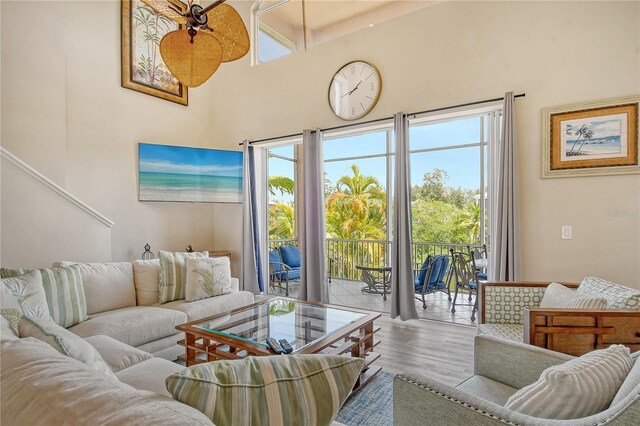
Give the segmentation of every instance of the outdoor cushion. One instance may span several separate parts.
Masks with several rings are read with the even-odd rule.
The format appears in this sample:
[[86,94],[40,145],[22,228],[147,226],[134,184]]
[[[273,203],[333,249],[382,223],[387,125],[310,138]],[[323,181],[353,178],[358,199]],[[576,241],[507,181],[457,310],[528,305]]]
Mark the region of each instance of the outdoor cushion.
[[91,319],[70,328],[72,332],[82,337],[104,334],[126,344],[136,347],[149,342],[176,334],[175,326],[187,322],[187,317],[185,313],[174,310],[155,307],[146,307],[138,306],[109,311],[93,315]]
[[136,294],[137,305],[142,306],[149,306],[158,303],[159,299],[160,264],[159,259],[152,259],[150,260],[135,260],[132,262],[134,278],[134,283]]
[[185,300],[189,302],[211,297],[232,293],[231,282],[230,261],[227,256],[214,258],[186,258],[186,267]]
[[296,246],[281,246],[279,249],[281,254],[282,262],[288,266],[293,269],[300,268],[301,266],[301,257],[299,248]]
[[42,276],[39,271],[33,271],[13,278],[6,278],[1,280],[0,291],[0,308],[5,309],[14,309],[22,313],[35,317],[46,319],[51,319],[51,317],[46,299],[46,295],[42,283]]
[[167,388],[175,399],[200,410],[217,425],[283,425],[314,425],[325,426],[330,424],[351,391],[365,360],[334,355],[294,355],[288,356],[250,357],[240,360],[229,361],[225,360],[192,366],[168,377],[166,381]]
[[415,292],[422,292],[422,288],[428,271],[428,265],[431,258],[434,258],[432,267],[433,271],[430,275],[430,279],[427,288],[427,293],[439,289],[443,289],[448,286],[444,283],[444,276],[447,270],[449,262],[449,256],[443,255],[437,256],[428,256],[423,264],[419,273],[415,280]]
[[269,261],[271,265],[273,268],[274,272],[280,272],[282,268],[281,263],[282,262],[278,250],[271,250],[273,251],[269,251]]
[[512,387],[486,377],[475,375],[461,383],[456,388],[466,392],[497,404],[503,406],[507,401],[518,389]]
[[167,391],[165,383],[166,378],[172,374],[177,373],[185,368],[178,364],[164,359],[152,358],[136,364],[116,373],[116,377],[121,381],[137,389],[154,392],[171,398],[171,394]]
[[597,297],[603,297],[607,300],[608,308],[613,309],[625,309],[640,310],[640,290],[630,288],[602,279],[594,277],[585,277],[576,291],[579,293]]
[[44,342],[30,338],[2,342],[2,368],[0,372],[1,411],[4,425],[7,418],[12,425],[134,425],[144,424],[168,426],[201,425],[213,426],[211,421],[199,411],[166,397],[146,391],[142,391],[92,370],[82,363],[61,354]]
[[92,345],[96,349],[113,372],[116,373],[131,366],[153,358],[151,354],[120,342],[106,335],[87,336],[84,340]]
[[55,267],[65,267],[76,266],[80,273],[86,300],[87,310],[87,314],[91,315],[97,313],[136,305],[136,298],[134,285],[132,264],[129,262],[107,263],[86,263],[64,262],[56,262],[51,266]]
[[182,300],[178,300],[162,304],[155,305],[155,307],[160,308],[179,311],[186,314],[188,321],[191,321],[226,312],[239,307],[254,303],[254,296],[251,292],[239,291],[230,294],[189,302]]
[[298,269],[293,269],[288,271],[284,271],[277,273],[275,273],[275,276],[279,279],[284,280],[288,278],[288,279],[292,280],[299,279],[301,275],[301,271],[298,267]]

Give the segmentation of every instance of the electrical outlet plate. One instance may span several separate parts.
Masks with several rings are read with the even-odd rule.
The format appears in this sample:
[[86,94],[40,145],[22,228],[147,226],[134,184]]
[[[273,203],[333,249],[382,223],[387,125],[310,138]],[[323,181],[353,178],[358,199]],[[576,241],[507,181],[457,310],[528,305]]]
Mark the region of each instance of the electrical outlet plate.
[[564,240],[571,240],[572,238],[572,226],[566,226],[566,225],[561,227],[561,238]]

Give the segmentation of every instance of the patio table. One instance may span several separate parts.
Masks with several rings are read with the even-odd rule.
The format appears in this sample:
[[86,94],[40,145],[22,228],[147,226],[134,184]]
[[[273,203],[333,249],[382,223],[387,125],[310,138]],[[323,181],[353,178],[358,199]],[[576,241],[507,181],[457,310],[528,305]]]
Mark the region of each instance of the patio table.
[[354,267],[362,272],[362,279],[365,284],[360,291],[371,294],[382,294],[384,302],[387,300],[387,296],[390,292],[391,276],[391,267],[387,266],[381,267],[367,267],[358,265]]

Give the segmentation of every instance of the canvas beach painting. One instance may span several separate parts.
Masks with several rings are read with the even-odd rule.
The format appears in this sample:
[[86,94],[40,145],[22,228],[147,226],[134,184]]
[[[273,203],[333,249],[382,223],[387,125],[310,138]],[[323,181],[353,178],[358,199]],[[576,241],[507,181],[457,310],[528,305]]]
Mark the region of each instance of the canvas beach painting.
[[616,174],[640,173],[640,167],[638,159],[638,148],[639,96],[620,98],[547,108],[543,110],[543,162],[542,177],[590,176]]
[[150,201],[220,203],[240,203],[242,199],[243,152],[139,143],[139,201]]

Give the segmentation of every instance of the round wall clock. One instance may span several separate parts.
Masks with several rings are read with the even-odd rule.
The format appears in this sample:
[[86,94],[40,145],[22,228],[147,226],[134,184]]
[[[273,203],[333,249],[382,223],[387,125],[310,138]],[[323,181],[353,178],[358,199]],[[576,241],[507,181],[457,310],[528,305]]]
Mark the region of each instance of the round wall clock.
[[345,65],[334,75],[329,88],[329,103],[334,113],[339,117],[345,120],[356,120],[365,116],[374,108],[380,97],[382,86],[381,76],[375,66],[363,61],[354,61]]

